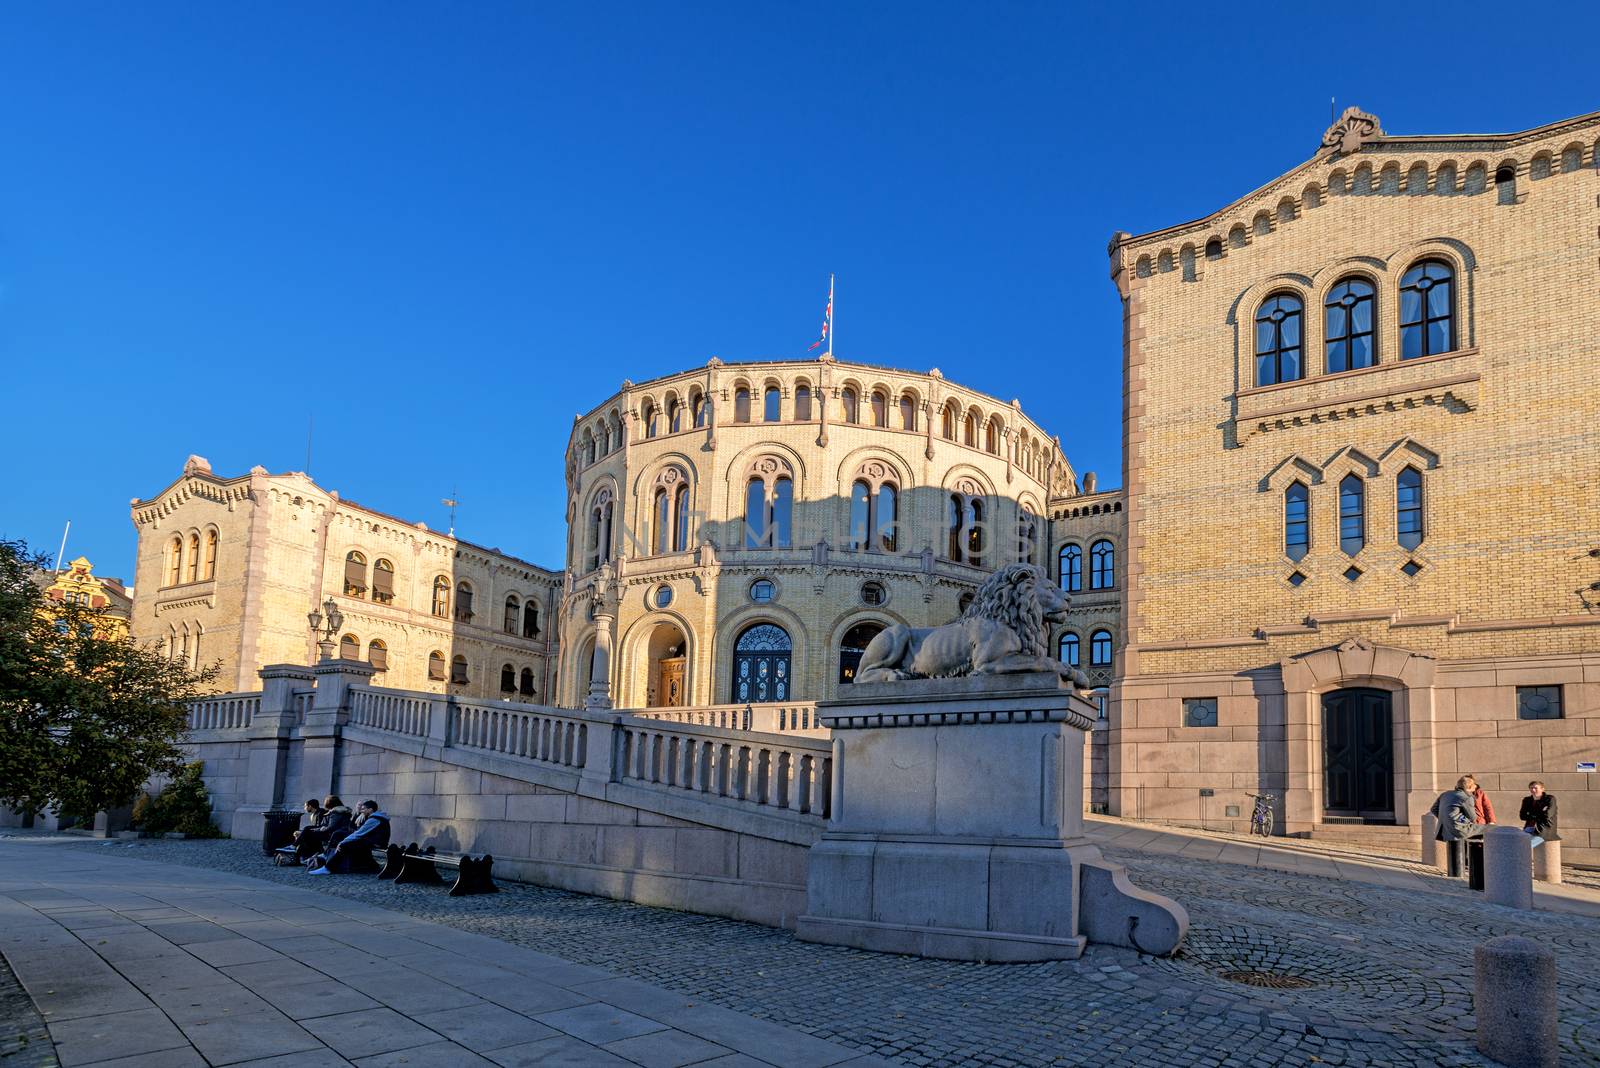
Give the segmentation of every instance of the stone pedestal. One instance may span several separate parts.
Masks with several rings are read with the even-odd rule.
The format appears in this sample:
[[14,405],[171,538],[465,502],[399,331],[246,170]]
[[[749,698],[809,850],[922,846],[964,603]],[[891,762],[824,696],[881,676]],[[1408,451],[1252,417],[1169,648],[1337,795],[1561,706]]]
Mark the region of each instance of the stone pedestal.
[[288,803],[298,811],[300,803],[287,801],[284,795],[287,764],[292,732],[296,726],[293,703],[295,690],[309,689],[316,677],[312,669],[296,665],[277,664],[261,667],[262,696],[259,708],[251,723],[246,778],[242,804],[235,809],[229,831],[233,838],[258,839],[262,835],[264,814]]
[[1547,840],[1533,849],[1533,877],[1540,881],[1557,884],[1563,881],[1561,867],[1561,842]]
[[1510,1068],[1554,1068],[1559,1062],[1557,1003],[1557,971],[1554,953],[1531,940],[1517,936],[1501,936],[1478,945],[1474,951],[1474,1005],[1478,1051]]
[[1532,839],[1517,826],[1491,826],[1484,832],[1484,888],[1486,899],[1494,903],[1524,909],[1532,909]]
[[809,857],[807,913],[798,920],[797,934],[803,940],[956,960],[1027,961],[1076,958],[1089,937],[1161,954],[1175,951],[1187,929],[1187,916],[1176,902],[1132,889],[1121,866],[1108,864],[1082,833],[1084,740],[1097,711],[1049,673],[852,685],[848,699],[818,705],[819,718],[834,733],[834,820]]
[[1439,829],[1439,820],[1429,811],[1425,811],[1421,817],[1420,828],[1420,863],[1440,869],[1445,867],[1441,854],[1440,843],[1437,837]]

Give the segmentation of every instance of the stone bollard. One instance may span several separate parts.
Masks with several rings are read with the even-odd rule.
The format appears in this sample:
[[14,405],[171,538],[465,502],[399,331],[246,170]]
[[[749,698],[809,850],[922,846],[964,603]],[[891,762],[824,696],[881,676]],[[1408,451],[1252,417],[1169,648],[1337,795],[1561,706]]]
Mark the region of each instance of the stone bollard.
[[1554,1068],[1560,1063],[1556,1008],[1556,964],[1553,952],[1520,936],[1502,936],[1480,944],[1474,949],[1476,1035],[1479,1052],[1511,1068]]
[[1547,840],[1533,850],[1533,875],[1536,880],[1554,884],[1563,882],[1561,867],[1561,841]]
[[1420,849],[1420,863],[1442,869],[1444,865],[1440,855],[1438,836],[1439,825],[1438,818],[1430,811],[1422,814],[1420,829],[1421,836]]
[[1532,839],[1519,828],[1510,826],[1490,826],[1484,834],[1484,890],[1487,901],[1517,908],[1532,909]]

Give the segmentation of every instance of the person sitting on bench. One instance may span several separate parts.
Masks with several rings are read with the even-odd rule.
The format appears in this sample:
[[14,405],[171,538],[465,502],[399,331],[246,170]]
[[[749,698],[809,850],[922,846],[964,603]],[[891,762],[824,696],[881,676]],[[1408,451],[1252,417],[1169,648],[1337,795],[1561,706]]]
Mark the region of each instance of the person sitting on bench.
[[303,862],[330,847],[353,828],[352,814],[337,795],[328,795],[319,808],[315,799],[308,800],[305,805],[306,813],[312,817],[311,824],[297,832],[294,841],[297,862]]
[[369,799],[362,802],[359,808],[360,820],[355,829],[341,839],[326,856],[321,865],[308,871],[309,875],[343,874],[349,872],[356,866],[372,868],[371,849],[384,849],[389,843],[389,818],[380,809],[377,802]]

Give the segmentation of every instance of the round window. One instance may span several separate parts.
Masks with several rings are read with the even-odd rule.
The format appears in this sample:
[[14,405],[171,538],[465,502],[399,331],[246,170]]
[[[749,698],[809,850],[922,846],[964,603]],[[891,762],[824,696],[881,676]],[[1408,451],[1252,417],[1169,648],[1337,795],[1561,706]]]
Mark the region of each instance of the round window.
[[875,581],[868,581],[861,586],[861,599],[864,604],[874,606],[883,604],[887,597],[886,587],[882,583]]
[[662,585],[655,590],[653,598],[656,608],[666,608],[671,604],[673,597],[673,592],[670,586]]
[[751,600],[757,603],[766,603],[772,601],[776,594],[776,586],[770,579],[759,579],[752,583],[749,589]]

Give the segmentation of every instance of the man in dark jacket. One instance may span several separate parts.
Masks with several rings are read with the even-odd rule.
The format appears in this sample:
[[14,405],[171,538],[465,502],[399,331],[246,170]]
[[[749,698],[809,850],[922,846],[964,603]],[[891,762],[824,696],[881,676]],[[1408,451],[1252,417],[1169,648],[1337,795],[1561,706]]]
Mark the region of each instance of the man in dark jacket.
[[344,874],[355,868],[374,868],[370,851],[374,848],[385,848],[389,843],[389,818],[380,810],[377,801],[368,799],[359,805],[360,821],[357,826],[340,840],[331,851],[326,853],[323,865],[308,871],[309,875]]
[[[319,853],[328,851],[353,828],[353,816],[337,795],[327,795],[314,821],[311,825],[297,833],[296,839],[297,859],[304,861]],[[313,802],[308,801],[306,806],[309,814]]]
[[1543,841],[1558,841],[1556,799],[1554,795],[1545,792],[1545,785],[1540,781],[1531,781],[1529,785],[1529,795],[1522,800],[1519,813],[1525,832],[1535,836],[1535,846]]

